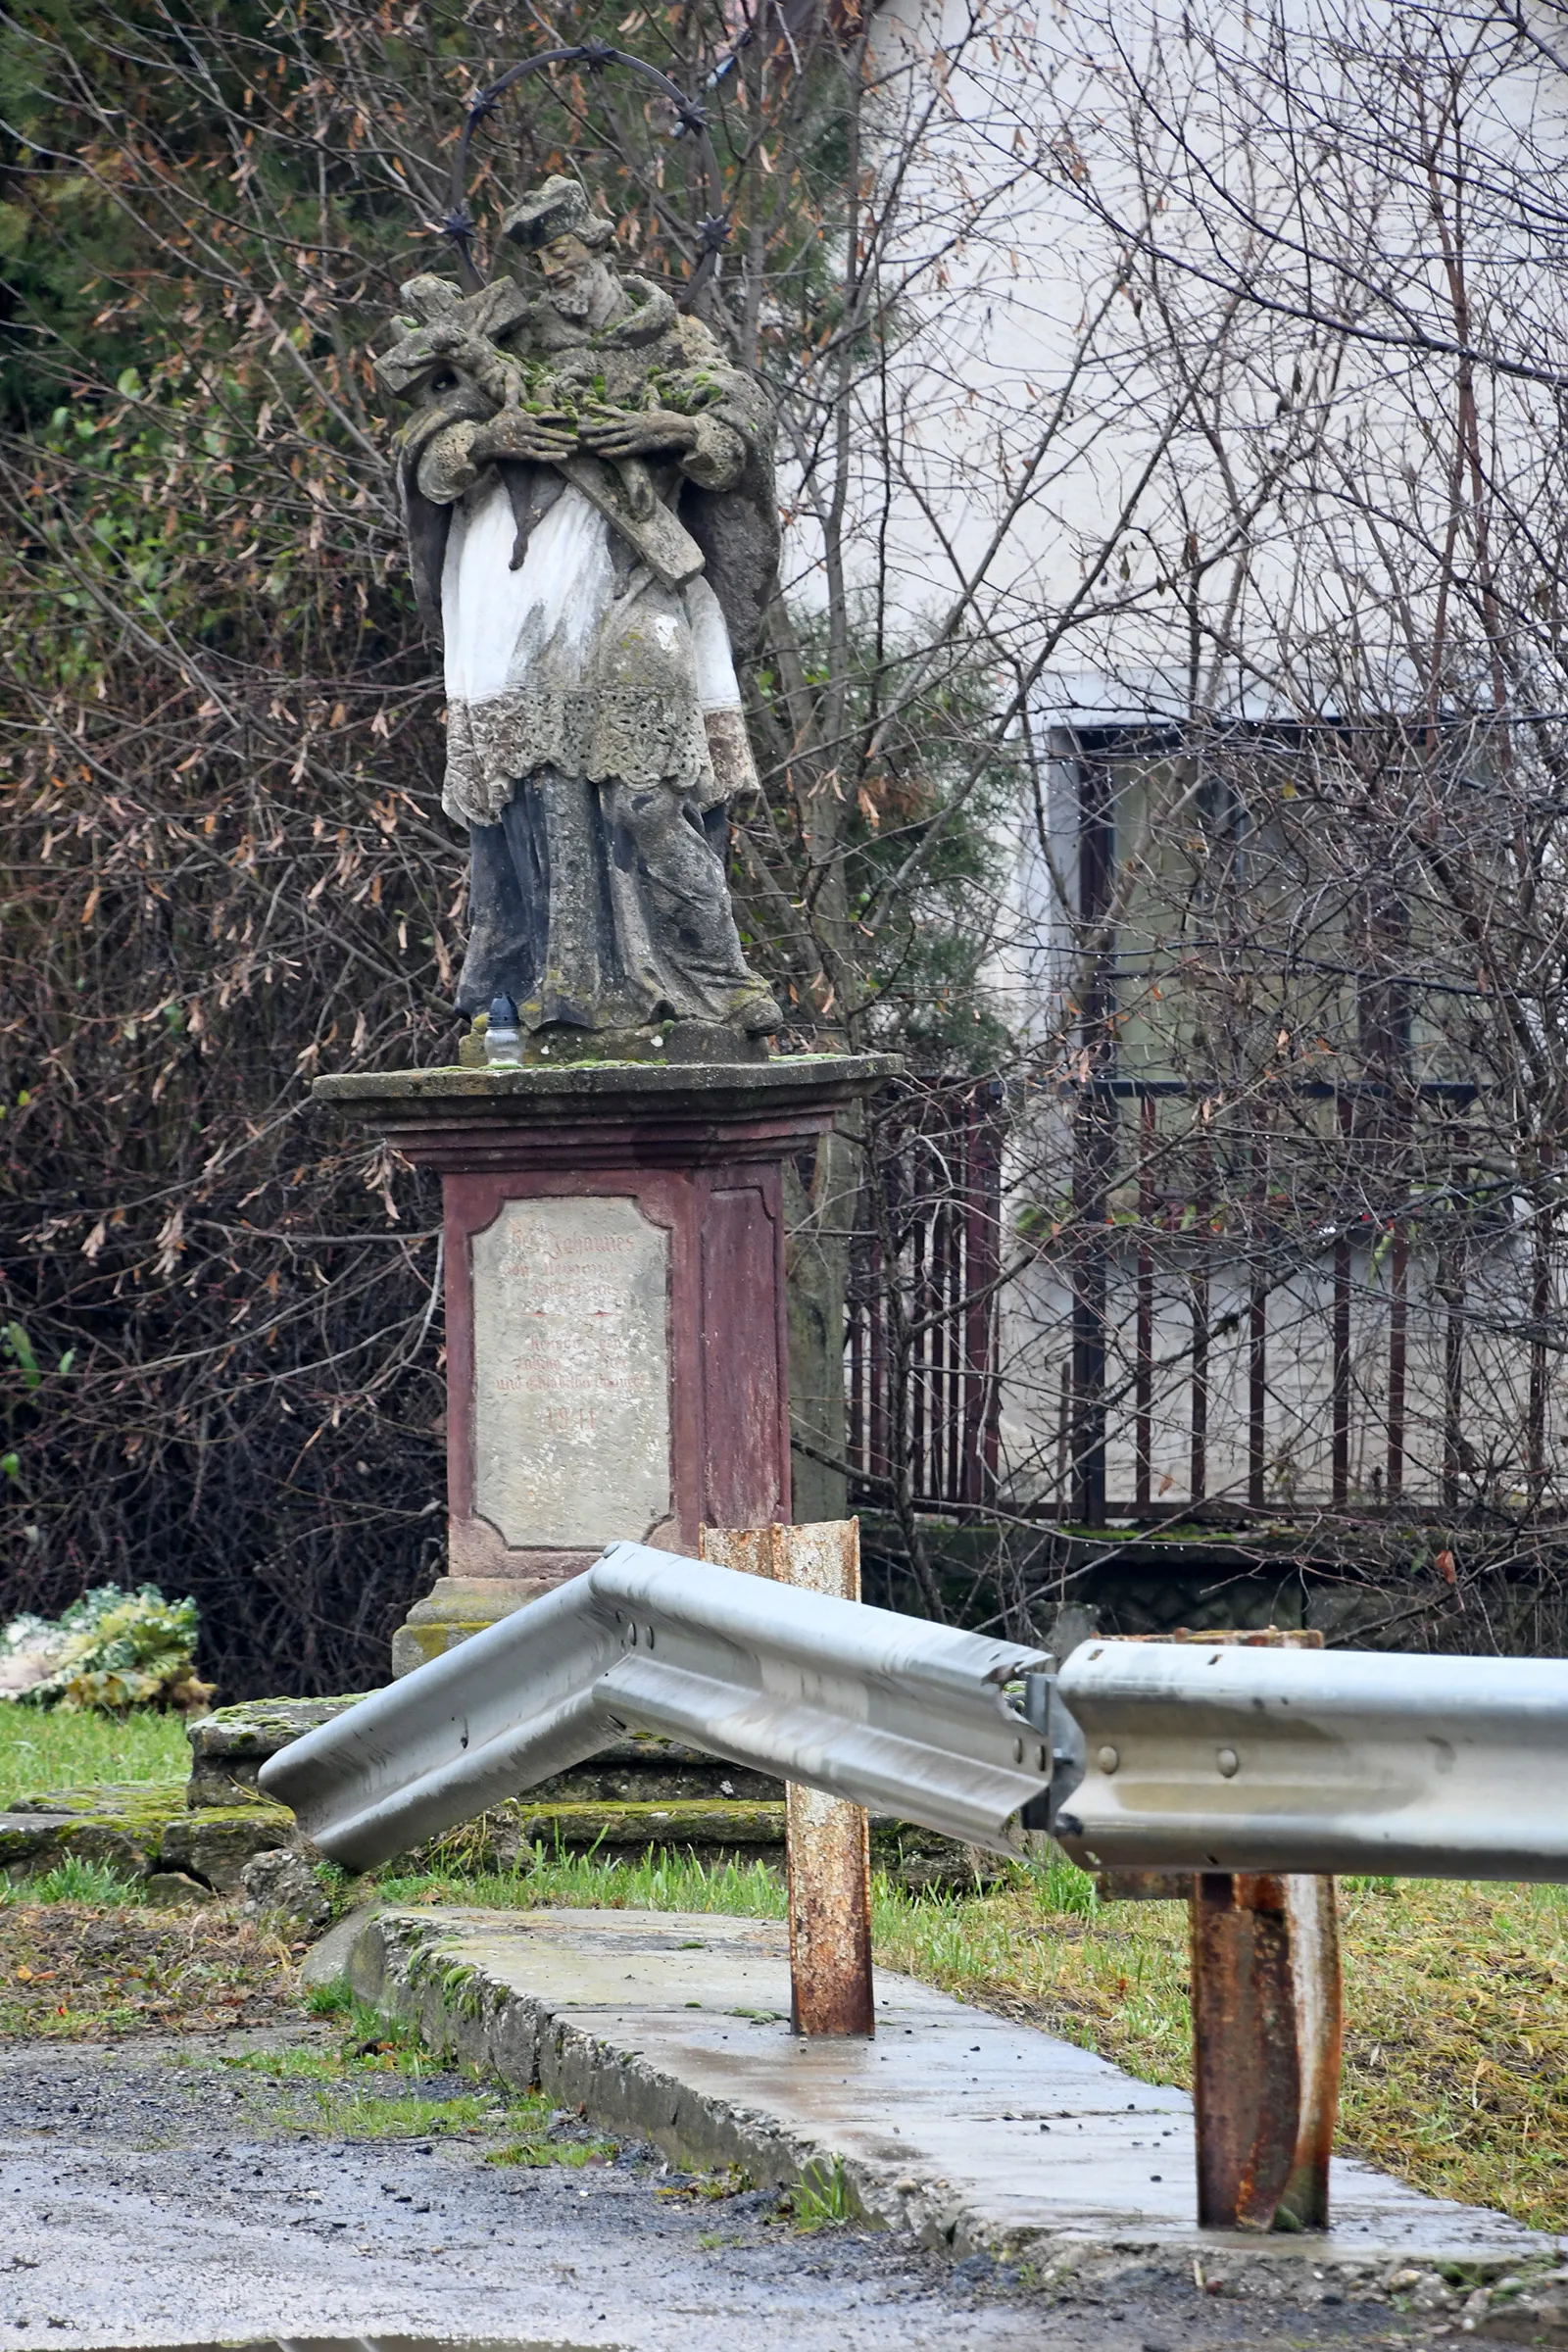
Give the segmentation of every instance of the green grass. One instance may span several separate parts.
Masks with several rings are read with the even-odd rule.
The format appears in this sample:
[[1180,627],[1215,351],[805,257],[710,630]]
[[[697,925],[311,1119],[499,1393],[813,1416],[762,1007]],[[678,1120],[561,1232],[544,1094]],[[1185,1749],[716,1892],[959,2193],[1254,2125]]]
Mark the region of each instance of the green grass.
[[337,2019],[343,2037],[337,2048],[287,2046],[251,2051],[223,2058],[220,2063],[237,2071],[261,2074],[272,2079],[342,2080],[352,2074],[400,2074],[415,2077],[445,2070],[424,2044],[416,2029],[405,2021],[384,2017],[340,1983],[318,1988],[308,2003],[313,2015]]
[[811,2234],[824,2229],[843,2227],[856,2218],[856,2208],[840,2160],[835,2158],[830,2169],[808,2167],[789,2195],[795,2229],[805,2234]]
[[15,1881],[0,1880],[0,1901],[21,1904],[84,1904],[104,1907],[139,1903],[145,1899],[139,1882],[122,1876],[108,1865],[68,1854],[63,1860],[36,1877]]
[[[435,2095],[421,2086],[434,2077],[449,2078],[454,2069],[422,2044],[416,2029],[401,2021],[388,2021],[341,1987],[321,1988],[336,1996],[312,2004],[315,2014],[331,2018],[342,2033],[336,2045],[310,2047],[287,2045],[249,2051],[219,2061],[227,2069],[266,2081],[288,2097],[290,2120],[300,2130],[336,2137],[393,2139],[510,2132],[522,2142],[543,2144],[551,2104],[539,2094],[506,2095],[474,2081],[471,2089]],[[587,2160],[564,2153],[561,2162]]]
[[[319,2018],[354,2014],[362,2007],[345,1980],[338,1979],[328,1983],[312,1986],[306,1991],[305,2002],[309,2014]],[[366,2012],[373,2018],[374,2013]]]
[[539,2093],[511,2094],[482,2082],[466,2067],[472,2087],[437,2093],[424,2086],[435,2077],[449,2079],[455,2068],[424,2046],[415,2026],[378,2015],[341,1984],[320,1988],[308,2004],[314,2014],[336,2024],[342,2037],[333,2045],[306,2047],[295,2044],[253,2050],[219,2061],[225,2068],[266,2082],[283,2096],[292,2127],[328,2137],[380,2140],[508,2135],[484,2160],[501,2166],[577,2167],[613,2158],[618,2148],[612,2139],[554,2139],[550,2133],[551,2100]]
[[537,1848],[514,1871],[473,1874],[438,1869],[378,1881],[379,1897],[396,1905],[447,1903],[489,1908],[574,1907],[702,1911],[783,1920],[787,1913],[783,1879],[760,1863],[710,1867],[684,1855],[650,1847],[640,1858],[620,1859]]
[[[396,1905],[453,1904],[486,1908],[622,1908],[724,1913],[734,1916],[783,1920],[788,1916],[783,1875],[763,1863],[710,1865],[677,1851],[650,1846],[639,1855],[571,1852],[537,1846],[513,1871],[469,1872],[454,1863],[443,1867],[438,1847],[432,1866],[414,1874],[384,1876],[377,1883],[378,1897]],[[968,1893],[911,1894],[878,1872],[873,1872],[873,1905],[877,1929],[896,1930],[912,1914],[927,1920],[935,1934],[962,1935],[976,1898]],[[1043,1871],[1016,1864],[1004,1882],[1016,1890],[1031,1889],[1049,1912],[1090,1918],[1100,1909],[1094,1879],[1055,1851]]]
[[541,2135],[512,2142],[487,2154],[485,2162],[495,2166],[535,2168],[553,2166],[576,2168],[612,2160],[617,2151],[617,2143],[611,2140],[596,2139],[578,2142],[554,2143]]
[[122,1717],[33,1708],[0,1700],[0,1810],[21,1796],[103,1783],[181,1780],[189,1774],[190,1754],[183,1716],[142,1710]]
[[416,2139],[459,2134],[479,2134],[503,2127],[510,2119],[502,2103],[481,2090],[449,2098],[422,2097],[415,2093],[387,2097],[359,2085],[332,2084],[314,2089],[308,2099],[294,2104],[293,2118],[303,2130],[313,2130],[327,2137],[353,2139]]

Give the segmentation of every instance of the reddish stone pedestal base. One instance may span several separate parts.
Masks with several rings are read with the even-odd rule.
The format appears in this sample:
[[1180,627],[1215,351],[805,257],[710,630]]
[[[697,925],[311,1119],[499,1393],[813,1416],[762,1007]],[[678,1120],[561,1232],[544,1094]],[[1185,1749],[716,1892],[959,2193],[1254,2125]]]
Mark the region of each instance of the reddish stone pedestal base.
[[410,1159],[443,1173],[448,1363],[449,1572],[396,1637],[393,1671],[403,1673],[588,1565],[609,1541],[630,1537],[695,1554],[700,1526],[746,1527],[790,1519],[789,1426],[781,1167],[898,1066],[883,1056],[799,1055],[747,1064],[589,1064],[339,1075],[318,1080],[315,1095],[374,1125]]

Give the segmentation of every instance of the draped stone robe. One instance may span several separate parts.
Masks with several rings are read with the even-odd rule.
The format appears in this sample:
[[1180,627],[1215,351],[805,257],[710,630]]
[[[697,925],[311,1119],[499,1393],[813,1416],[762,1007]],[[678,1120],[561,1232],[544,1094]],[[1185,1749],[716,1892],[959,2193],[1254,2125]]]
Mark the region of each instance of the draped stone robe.
[[471,830],[470,940],[458,999],[469,1014],[510,996],[528,1027],[626,1028],[673,1017],[758,1028],[777,1019],[765,984],[748,969],[734,924],[722,855],[728,800],[754,783],[733,656],[756,635],[776,573],[777,528],[767,406],[753,380],[728,367],[710,333],[646,281],[628,278],[619,314],[597,331],[564,321],[544,299],[532,305],[523,349],[571,393],[627,407],[673,406],[696,418],[696,446],[680,457],[619,465],[628,503],[662,502],[703,550],[705,570],[676,588],[662,582],[628,538],[553,465],[504,461],[473,474],[464,428],[494,408],[466,385],[429,395],[405,433],[402,474],[416,590],[443,639],[449,710],[444,807]]

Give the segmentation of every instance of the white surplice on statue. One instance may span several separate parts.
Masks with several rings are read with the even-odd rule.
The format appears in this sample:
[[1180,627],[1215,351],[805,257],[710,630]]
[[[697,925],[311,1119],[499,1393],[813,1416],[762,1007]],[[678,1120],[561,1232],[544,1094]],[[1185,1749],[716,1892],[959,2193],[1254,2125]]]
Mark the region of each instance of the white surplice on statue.
[[574,182],[557,177],[512,211],[503,232],[533,259],[535,291],[503,277],[466,301],[436,277],[412,280],[404,296],[421,316],[378,366],[384,382],[418,401],[403,439],[402,475],[416,588],[443,630],[448,696],[445,808],[471,832],[470,934],[458,1004],[472,1015],[513,1006],[530,1036],[637,1031],[674,1020],[752,1037],[778,1027],[780,1014],[765,984],[747,965],[730,905],[723,853],[729,801],[757,784],[744,722],[733,645],[756,632],[775,578],[777,519],[771,473],[772,416],[755,379],[728,364],[710,332],[648,280],[612,270],[603,251],[613,231]]

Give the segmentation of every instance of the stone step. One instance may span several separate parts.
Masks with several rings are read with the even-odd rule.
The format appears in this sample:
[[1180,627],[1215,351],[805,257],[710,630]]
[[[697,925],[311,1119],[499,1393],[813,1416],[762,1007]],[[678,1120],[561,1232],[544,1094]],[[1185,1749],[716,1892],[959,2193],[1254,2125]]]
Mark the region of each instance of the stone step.
[[41,1875],[71,1855],[109,1866],[126,1878],[142,1880],[159,1873],[178,1873],[221,1894],[238,1892],[245,1865],[257,1854],[290,1845],[296,1835],[292,1812],[262,1800],[243,1805],[188,1810],[184,1783],[109,1785],[24,1796],[0,1818],[0,1872],[13,1880]]
[[571,1852],[613,1850],[618,1859],[650,1848],[695,1849],[704,1860],[716,1856],[774,1859],[781,1855],[784,1838],[783,1802],[700,1799],[675,1802],[540,1802],[538,1790],[513,1800],[430,1842],[417,1858],[435,1868],[446,1854],[461,1858],[466,1868],[513,1868],[528,1848],[559,1846]]
[[[783,1870],[786,1815],[782,1801],[709,1798],[669,1802],[566,1803],[541,1800],[540,1789],[505,1803],[434,1840],[410,1859],[430,1870],[456,1866],[466,1871],[506,1871],[518,1867],[535,1847],[633,1859],[652,1847],[710,1862],[759,1860]],[[1007,1865],[953,1839],[890,1817],[871,1818],[871,1866],[907,1888],[971,1889],[1000,1876]]]
[[[44,1873],[70,1854],[100,1862],[134,1880],[176,1871],[224,1895],[239,1891],[245,1865],[257,1855],[291,1845],[296,1836],[293,1814],[252,1792],[247,1802],[190,1808],[184,1783],[108,1785],[24,1795],[0,1821],[0,1872],[15,1880]],[[395,1872],[440,1869],[498,1872],[527,1864],[536,1849],[638,1858],[649,1849],[692,1855],[706,1863],[760,1861],[783,1869],[785,1809],[781,1800],[713,1796],[666,1801],[563,1802],[536,1791],[499,1806],[392,1865]],[[877,1819],[871,1826],[872,1864],[906,1887],[967,1887],[996,1874],[995,1860],[911,1825]]]
[[[15,1878],[47,1871],[69,1851],[105,1862],[130,1878],[179,1870],[223,1893],[234,1891],[249,1859],[294,1841],[293,1815],[263,1796],[257,1781],[262,1764],[294,1740],[357,1703],[362,1694],[312,1699],[268,1698],[225,1707],[188,1727],[193,1766],[188,1782],[110,1784],[22,1796],[0,1823],[0,1870]],[[759,1860],[783,1868],[784,1785],[660,1735],[629,1733],[607,1743],[595,1756],[454,1831],[393,1867],[511,1870],[536,1848],[638,1855],[652,1846],[710,1862]],[[965,1888],[998,1876],[997,1861],[932,1833],[888,1818],[872,1824],[872,1864],[907,1888]]]
[[[529,1791],[532,1803],[648,1803],[709,1799],[782,1801],[782,1784],[673,1740],[653,1734],[629,1734],[610,1741],[592,1758]],[[193,1808],[260,1799],[258,1777],[263,1763],[308,1732],[356,1704],[361,1695],[304,1700],[275,1698],[251,1701],[220,1709],[188,1728],[193,1760],[187,1799]]]

